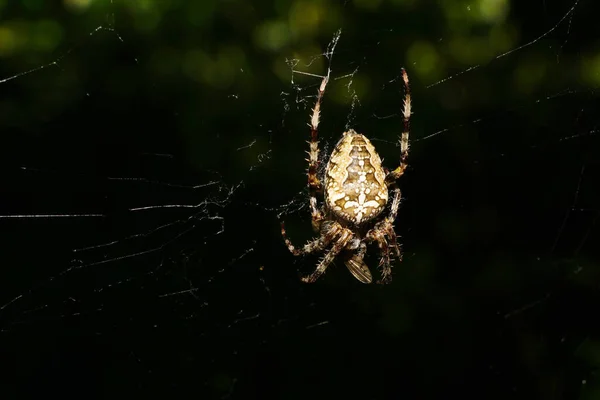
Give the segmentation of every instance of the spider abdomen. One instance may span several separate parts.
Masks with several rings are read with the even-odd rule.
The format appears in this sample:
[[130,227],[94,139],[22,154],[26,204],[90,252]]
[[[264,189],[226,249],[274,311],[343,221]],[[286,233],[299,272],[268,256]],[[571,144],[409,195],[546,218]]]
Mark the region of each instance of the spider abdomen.
[[381,159],[369,139],[351,129],[344,134],[335,147],[329,159],[325,173],[325,199],[326,207],[335,215],[347,221],[360,225],[378,216],[386,206],[388,199],[388,190],[385,181],[385,173],[381,164]]

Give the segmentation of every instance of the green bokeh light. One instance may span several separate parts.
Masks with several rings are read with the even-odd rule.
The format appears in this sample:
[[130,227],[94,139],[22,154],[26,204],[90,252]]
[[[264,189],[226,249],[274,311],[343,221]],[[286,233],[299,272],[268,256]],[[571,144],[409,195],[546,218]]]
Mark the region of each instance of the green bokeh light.
[[442,63],[436,48],[430,43],[426,41],[417,41],[411,45],[407,51],[406,60],[406,65],[413,65],[412,69],[423,78],[430,79],[434,79],[440,75],[442,71]]
[[47,52],[51,52],[55,50],[60,43],[63,37],[63,29],[55,20],[42,20],[35,24],[32,24],[30,33],[31,35],[31,43],[32,47],[40,51]]
[[258,26],[254,33],[254,43],[260,48],[275,52],[288,44],[290,39],[290,32],[289,27],[283,20],[274,20],[265,22]]

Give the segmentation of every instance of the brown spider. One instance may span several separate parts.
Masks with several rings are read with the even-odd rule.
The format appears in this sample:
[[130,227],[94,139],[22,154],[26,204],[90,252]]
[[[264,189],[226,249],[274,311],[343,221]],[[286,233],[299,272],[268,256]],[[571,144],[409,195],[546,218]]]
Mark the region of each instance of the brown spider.
[[[317,138],[321,103],[329,77],[324,78],[319,88],[316,102],[311,119],[311,136],[309,156],[308,181],[313,230],[320,233],[319,237],[305,244],[302,249],[296,249],[286,235],[284,223],[281,223],[281,233],[290,252],[297,256],[325,250],[332,243],[331,248],[321,260],[312,274],[302,278],[303,282],[311,283],[316,281],[340,253],[345,264],[356,279],[363,283],[372,283],[372,275],[364,260],[368,243],[377,242],[381,255],[379,264],[382,268],[381,284],[391,281],[391,269],[390,246],[400,261],[401,253],[393,227],[402,195],[395,181],[402,176],[407,166],[409,128],[411,111],[411,100],[409,83],[406,71],[402,68],[402,77],[405,89],[403,114],[404,128],[400,138],[400,166],[391,172],[382,166],[380,157],[367,137],[351,129],[343,134],[330,155],[324,174],[324,205],[318,209],[316,195],[323,192],[323,185],[317,176],[319,148]],[[389,214],[385,217],[377,219],[388,203],[388,186],[393,196]]]

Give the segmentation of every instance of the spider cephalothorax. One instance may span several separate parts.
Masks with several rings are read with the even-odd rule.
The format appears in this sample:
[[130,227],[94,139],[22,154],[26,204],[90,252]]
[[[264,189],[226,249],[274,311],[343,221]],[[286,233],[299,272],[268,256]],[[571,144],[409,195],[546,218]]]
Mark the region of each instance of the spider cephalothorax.
[[[406,91],[403,110],[404,130],[400,138],[401,158],[399,167],[389,173],[382,165],[380,157],[367,137],[351,129],[344,133],[329,157],[324,174],[324,188],[317,175],[319,147],[317,137],[321,102],[329,77],[324,78],[319,89],[316,103],[311,119],[311,136],[309,156],[308,181],[313,228],[320,236],[307,244],[301,249],[296,249],[286,236],[284,225],[281,225],[282,234],[289,249],[295,256],[324,250],[331,245],[331,249],[325,255],[311,275],[301,279],[305,282],[313,282],[323,273],[336,256],[341,255],[345,264],[353,275],[362,283],[372,283],[372,276],[364,261],[367,243],[377,242],[381,253],[380,264],[382,268],[382,283],[391,280],[391,249],[400,260],[401,254],[393,226],[401,199],[401,193],[395,182],[404,172],[407,166],[409,125],[411,112],[411,100],[407,73],[402,69],[402,77]],[[389,214],[381,219],[381,213],[387,207],[389,196],[389,187],[393,196]],[[318,209],[316,194],[324,191],[324,205]]]

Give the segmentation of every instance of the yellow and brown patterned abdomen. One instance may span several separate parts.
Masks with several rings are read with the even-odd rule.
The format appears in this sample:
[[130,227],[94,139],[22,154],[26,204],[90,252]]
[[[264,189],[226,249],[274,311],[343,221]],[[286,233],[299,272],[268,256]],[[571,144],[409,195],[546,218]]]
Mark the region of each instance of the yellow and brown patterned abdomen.
[[358,133],[353,130],[348,130],[337,144],[331,155],[325,171],[325,201],[328,208],[335,215],[347,221],[359,225],[372,219],[379,215],[386,206],[388,198],[388,191],[385,182],[385,173],[381,165],[381,160],[374,147],[364,135]]

